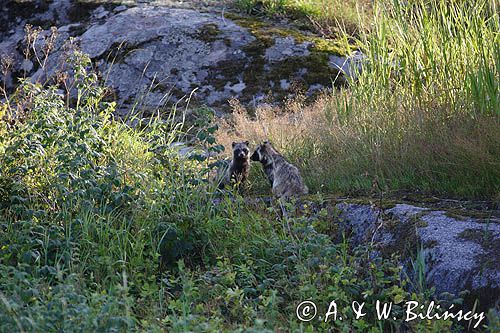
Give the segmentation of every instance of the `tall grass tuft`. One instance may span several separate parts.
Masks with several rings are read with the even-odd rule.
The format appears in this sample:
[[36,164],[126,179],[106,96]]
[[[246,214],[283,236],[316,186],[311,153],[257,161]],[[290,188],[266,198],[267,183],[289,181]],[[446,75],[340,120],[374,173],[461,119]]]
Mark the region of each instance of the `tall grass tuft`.
[[301,167],[312,190],[322,190],[346,192],[370,191],[374,186],[386,191],[395,190],[422,191],[454,196],[498,198],[500,182],[500,93],[499,84],[500,54],[499,13],[493,1],[480,0],[470,1],[410,1],[377,1],[374,10],[372,33],[360,36],[359,44],[366,57],[356,79],[351,79],[349,88],[335,91],[307,106],[299,100],[289,103],[279,110],[258,109],[256,118],[247,117],[244,112],[237,112],[229,124],[225,125],[226,130],[237,129],[240,136],[258,141],[269,137],[289,157]]

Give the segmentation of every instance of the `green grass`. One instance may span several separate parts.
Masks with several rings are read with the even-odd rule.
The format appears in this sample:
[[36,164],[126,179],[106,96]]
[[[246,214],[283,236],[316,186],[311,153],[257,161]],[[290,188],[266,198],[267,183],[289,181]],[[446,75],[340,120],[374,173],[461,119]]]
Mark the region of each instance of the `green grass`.
[[[323,210],[319,215],[307,207],[300,215],[290,208],[287,218],[280,218],[280,210],[227,193],[220,195],[206,180],[209,167],[201,154],[191,158],[181,157],[169,144],[185,138],[182,124],[156,119],[135,128],[111,117],[115,104],[103,101],[104,91],[97,83],[97,75],[85,71],[90,62],[86,56],[76,52],[69,62],[76,77],[77,99],[69,105],[54,87],[44,87],[24,81],[2,106],[3,121],[0,127],[0,332],[36,332],[145,331],[159,332],[268,331],[278,330],[297,331],[325,330],[334,324],[318,321],[302,324],[295,318],[295,307],[300,301],[313,298],[323,310],[332,299],[345,305],[358,298],[367,301],[367,316],[362,320],[354,320],[351,312],[347,311],[348,319],[336,324],[339,330],[355,329],[382,332],[396,328],[401,321],[378,322],[374,315],[374,300],[412,299],[428,300],[432,290],[413,290],[409,278],[403,276],[398,256],[371,259],[369,246],[351,247],[346,239],[336,241],[335,225]],[[213,137],[215,128],[211,114],[205,109],[197,111],[197,144],[211,152],[219,149]],[[449,327],[450,323],[436,322],[412,323],[413,329],[439,332]]]
[[311,189],[317,191],[348,193],[390,191],[419,191],[446,196],[498,199],[500,183],[500,107],[500,34],[498,10],[492,1],[414,1],[409,5],[403,5],[398,1],[380,1],[375,5],[372,32],[360,35],[358,44],[366,56],[362,72],[349,84],[349,88],[335,91],[308,106],[300,101],[290,103],[277,112],[265,109],[257,110],[257,118],[235,115],[235,126],[242,137],[256,142],[269,138],[289,157],[301,167]]
[[235,4],[244,11],[251,14],[265,16],[272,18],[286,17],[306,28],[311,29],[324,36],[333,37],[337,37],[343,33],[347,33],[350,35],[356,35],[369,28],[371,22],[370,15],[372,4],[371,0],[349,0],[345,1],[333,0],[235,0]]

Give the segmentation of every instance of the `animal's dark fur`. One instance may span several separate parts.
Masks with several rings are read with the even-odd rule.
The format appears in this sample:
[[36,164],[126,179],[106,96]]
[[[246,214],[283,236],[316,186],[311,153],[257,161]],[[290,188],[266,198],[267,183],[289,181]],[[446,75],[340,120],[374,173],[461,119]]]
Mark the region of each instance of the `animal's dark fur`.
[[233,158],[230,162],[228,166],[224,169],[222,174],[220,178],[219,188],[222,189],[227,185],[233,182],[239,186],[246,183],[249,173],[250,168],[249,151],[249,141],[243,142],[232,142]]
[[301,177],[299,170],[274,149],[270,143],[267,141],[257,147],[251,158],[254,161],[260,161],[262,164],[267,177],[272,185],[272,190],[274,195],[279,198],[284,197],[299,196],[303,194],[307,194],[308,190]]

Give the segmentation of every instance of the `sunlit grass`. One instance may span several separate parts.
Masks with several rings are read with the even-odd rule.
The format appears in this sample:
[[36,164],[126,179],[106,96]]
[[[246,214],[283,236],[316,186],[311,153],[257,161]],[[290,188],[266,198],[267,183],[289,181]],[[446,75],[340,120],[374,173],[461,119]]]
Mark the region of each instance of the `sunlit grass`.
[[362,71],[346,90],[335,91],[308,106],[300,102],[290,103],[283,108],[274,110],[267,108],[256,110],[257,118],[249,118],[242,112],[236,113],[232,125],[241,137],[257,141],[269,138],[302,168],[311,189],[342,192],[406,190],[423,191],[448,195],[498,198],[500,182],[500,89],[499,85],[500,53],[499,17],[492,1],[430,1],[413,1],[410,5],[397,1],[379,2],[375,9],[372,32],[360,36],[361,51],[366,55]]
[[347,0],[343,1],[335,0],[266,0],[262,1],[254,0],[236,0],[236,4],[241,8],[252,14],[263,15],[271,17],[287,17],[293,20],[305,20],[306,25],[323,35],[331,37],[339,36],[342,32],[346,32],[350,35],[356,35],[369,28],[370,22],[370,14],[372,5],[372,1],[368,0]]

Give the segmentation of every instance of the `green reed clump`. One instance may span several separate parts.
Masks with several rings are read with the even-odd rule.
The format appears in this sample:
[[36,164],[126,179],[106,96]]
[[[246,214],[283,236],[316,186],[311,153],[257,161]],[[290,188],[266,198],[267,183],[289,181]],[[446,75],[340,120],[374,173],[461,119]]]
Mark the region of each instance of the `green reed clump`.
[[340,113],[339,118],[345,125],[357,127],[362,144],[353,147],[355,154],[367,166],[371,164],[373,173],[390,187],[414,188],[423,190],[462,195],[495,197],[498,193],[500,182],[499,165],[500,67],[500,26],[498,12],[492,1],[437,1],[413,1],[409,3],[399,1],[379,2],[376,8],[375,23],[371,34],[364,36],[362,50],[367,56],[364,62],[362,73],[352,82],[349,96],[343,97],[344,105],[338,105]]
[[499,48],[500,42],[499,30],[500,26],[498,14],[493,1],[482,0],[470,1],[413,1],[406,3],[399,1],[378,2],[372,34],[363,36],[364,50],[368,57],[365,67],[366,74],[359,76],[359,83],[353,86],[357,98],[364,102],[370,102],[374,108],[379,106],[393,91],[402,103],[410,103],[410,107],[423,107],[431,104],[447,106],[446,108],[426,110],[430,112],[443,112],[476,115],[499,115],[499,85],[498,80],[500,60]]
[[[376,1],[371,32],[363,34],[357,42],[364,56],[354,66],[348,88],[334,91],[307,105],[299,100],[290,102],[279,110],[264,107],[256,111],[256,118],[245,117],[243,112],[236,112],[233,117],[234,126],[242,137],[259,141],[269,138],[290,158],[301,167],[311,190],[346,193],[401,191],[422,191],[446,196],[498,198],[500,183],[500,86],[500,53],[499,14],[494,1],[395,1]],[[222,134],[219,139],[227,141]]]

